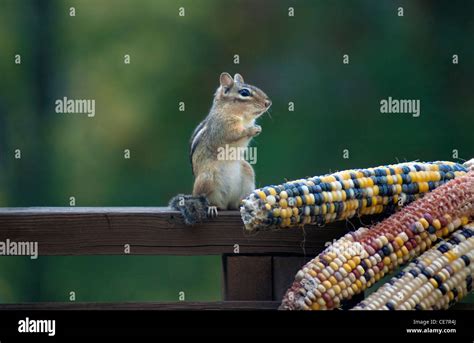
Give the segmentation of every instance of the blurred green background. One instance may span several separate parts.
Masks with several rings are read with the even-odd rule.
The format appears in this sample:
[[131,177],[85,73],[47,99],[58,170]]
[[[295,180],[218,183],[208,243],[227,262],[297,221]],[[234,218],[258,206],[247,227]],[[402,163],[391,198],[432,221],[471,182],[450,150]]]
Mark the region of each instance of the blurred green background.
[[[261,87],[273,100],[272,112],[259,120],[264,132],[251,143],[258,148],[257,186],[354,167],[365,167],[409,160],[463,160],[474,156],[473,133],[474,85],[474,1],[358,1],[336,0],[314,1],[120,0],[44,1],[0,0],[0,206],[69,206],[69,196],[75,196],[77,206],[162,206],[177,192],[191,192],[193,178],[188,160],[188,140],[193,129],[208,113],[220,72],[241,73],[247,82]],[[76,291],[76,301],[114,301],[177,300],[180,291],[186,292],[186,300],[220,300],[220,257],[108,256],[102,257],[40,257],[36,262],[23,257],[3,257],[0,261],[0,302],[69,300],[69,291]],[[55,113],[55,100],[63,97],[96,100],[96,117]],[[401,99],[420,99],[421,115],[417,118],[404,114],[380,114],[380,100],[390,97]],[[14,159],[14,149],[21,149],[22,159]],[[124,159],[124,149],[131,149],[131,159]],[[342,64],[344,53],[349,55],[350,64]],[[452,64],[453,53],[459,55],[459,64]],[[21,54],[21,65],[14,64],[16,54]],[[396,15],[400,6],[405,10],[403,18]],[[294,7],[294,17],[288,17],[288,7]],[[177,105],[185,102],[186,111],[180,112]],[[288,112],[288,102],[294,102],[294,112]],[[343,159],[343,149],[349,149],[349,159]],[[130,64],[123,63],[125,54],[130,54]],[[178,16],[180,7],[185,9],[185,17]],[[70,7],[75,7],[75,17],[70,16]],[[241,63],[233,64],[236,53]]]

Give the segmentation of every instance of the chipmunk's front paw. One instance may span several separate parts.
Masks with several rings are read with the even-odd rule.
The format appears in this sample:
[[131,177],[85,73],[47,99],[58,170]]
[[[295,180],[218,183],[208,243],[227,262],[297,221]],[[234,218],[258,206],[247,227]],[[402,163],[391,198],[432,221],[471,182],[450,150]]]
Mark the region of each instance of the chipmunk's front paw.
[[260,134],[262,130],[261,126],[257,125],[256,125],[250,128],[250,136],[254,137]]
[[218,216],[218,211],[216,206],[210,206],[208,207],[207,216],[210,218],[214,218]]

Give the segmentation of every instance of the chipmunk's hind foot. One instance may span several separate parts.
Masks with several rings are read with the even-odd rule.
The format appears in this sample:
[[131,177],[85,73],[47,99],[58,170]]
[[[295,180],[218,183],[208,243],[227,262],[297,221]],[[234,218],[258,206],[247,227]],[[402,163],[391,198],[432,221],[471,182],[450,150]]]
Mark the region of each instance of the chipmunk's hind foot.
[[207,216],[210,218],[216,218],[218,215],[218,211],[217,206],[209,206],[208,209]]

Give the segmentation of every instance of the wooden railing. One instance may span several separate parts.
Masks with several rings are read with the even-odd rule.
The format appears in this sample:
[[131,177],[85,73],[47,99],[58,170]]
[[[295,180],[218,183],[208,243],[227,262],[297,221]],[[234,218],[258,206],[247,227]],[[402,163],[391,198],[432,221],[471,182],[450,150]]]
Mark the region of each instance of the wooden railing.
[[[69,207],[65,208],[0,208],[0,240],[37,242],[39,255],[116,255],[130,254],[163,255],[222,255],[222,280],[223,302],[133,303],[81,303],[77,302],[57,303],[0,304],[0,309],[268,309],[276,309],[284,293],[293,280],[296,272],[304,263],[324,249],[326,243],[338,238],[358,223],[340,222],[321,227],[314,227],[266,232],[251,235],[245,232],[238,211],[221,211],[218,217],[206,223],[191,227],[184,225],[179,213],[166,208],[115,207],[107,208],[90,208]],[[349,307],[362,299],[362,295],[344,305]]]

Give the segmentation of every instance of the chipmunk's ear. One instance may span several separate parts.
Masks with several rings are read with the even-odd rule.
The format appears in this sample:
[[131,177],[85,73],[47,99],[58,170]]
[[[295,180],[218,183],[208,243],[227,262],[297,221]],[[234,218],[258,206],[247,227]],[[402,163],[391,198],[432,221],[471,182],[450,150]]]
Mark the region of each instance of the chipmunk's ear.
[[220,75],[220,85],[224,88],[228,89],[232,87],[234,82],[234,81],[231,76],[231,75],[225,72]]
[[241,83],[243,84],[244,83],[244,79],[243,78],[240,74],[236,73],[234,76],[234,82]]

